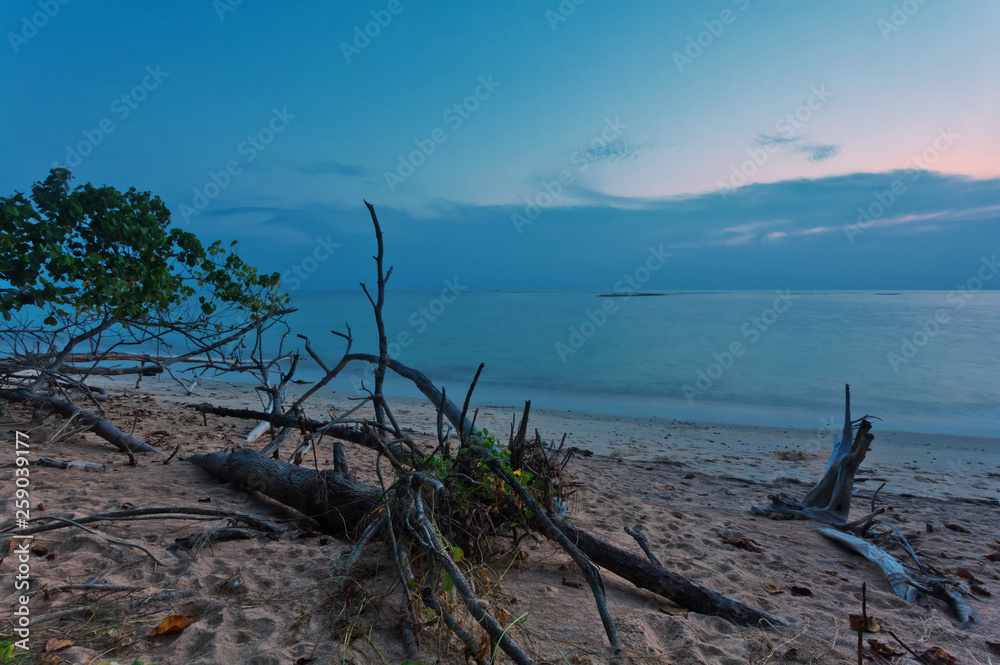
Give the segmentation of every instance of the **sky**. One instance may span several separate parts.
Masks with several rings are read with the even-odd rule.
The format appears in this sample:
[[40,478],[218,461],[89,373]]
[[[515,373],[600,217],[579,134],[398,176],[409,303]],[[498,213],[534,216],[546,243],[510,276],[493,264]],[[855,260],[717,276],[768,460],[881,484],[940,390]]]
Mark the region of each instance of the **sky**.
[[655,252],[670,256],[644,289],[954,289],[1000,249],[1000,6],[990,0],[845,0],[835,3],[747,0],[611,2],[572,0],[519,3],[428,3],[412,0],[270,3],[230,0],[151,3],[5,0],[0,7],[0,81],[6,102],[0,108],[0,192],[26,191],[57,165],[69,166],[77,182],[153,191],[168,204],[175,224],[210,240],[240,240],[240,254],[267,271],[280,271],[288,289],[344,289],[372,279],[374,242],[364,199],[379,211],[395,289],[436,289],[456,278],[473,290],[610,290]]

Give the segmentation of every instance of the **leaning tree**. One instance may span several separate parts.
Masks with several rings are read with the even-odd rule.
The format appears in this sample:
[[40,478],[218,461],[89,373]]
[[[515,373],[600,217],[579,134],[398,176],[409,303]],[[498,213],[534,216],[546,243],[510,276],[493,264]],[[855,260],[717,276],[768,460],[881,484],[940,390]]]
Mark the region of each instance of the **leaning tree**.
[[87,383],[88,377],[169,374],[182,367],[193,375],[235,369],[268,370],[268,366],[238,352],[289,311],[276,274],[262,274],[235,254],[235,241],[227,250],[219,241],[205,247],[194,234],[170,227],[170,212],[159,197],[131,188],[126,192],[87,184],[71,189],[71,172],[56,167],[43,182],[34,183],[29,197],[19,192],[0,198],[0,307],[4,320],[0,332],[0,398],[54,411],[86,427],[126,452],[159,452],[120,430],[104,418],[104,389]]

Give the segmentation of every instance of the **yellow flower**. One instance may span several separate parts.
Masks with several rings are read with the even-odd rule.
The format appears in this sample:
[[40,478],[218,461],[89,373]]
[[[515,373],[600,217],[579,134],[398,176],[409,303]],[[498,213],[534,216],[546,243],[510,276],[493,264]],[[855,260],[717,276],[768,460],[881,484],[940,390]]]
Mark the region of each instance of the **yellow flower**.
[[521,474],[521,471],[519,470],[514,470],[513,473],[514,476],[518,476],[518,478]]

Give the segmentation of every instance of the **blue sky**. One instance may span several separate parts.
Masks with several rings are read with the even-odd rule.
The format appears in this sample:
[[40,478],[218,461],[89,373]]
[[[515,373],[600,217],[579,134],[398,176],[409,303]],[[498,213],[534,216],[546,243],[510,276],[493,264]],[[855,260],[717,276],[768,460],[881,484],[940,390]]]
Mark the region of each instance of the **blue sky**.
[[278,4],[228,0],[160,4],[42,0],[9,0],[0,6],[0,79],[7,101],[0,110],[0,192],[25,191],[55,164],[68,164],[78,181],[151,190],[167,201],[175,223],[210,239],[239,239],[242,254],[263,268],[301,276],[300,288],[350,288],[371,277],[373,240],[363,198],[375,203],[384,225],[396,288],[432,289],[456,276],[473,289],[608,289],[660,245],[673,256],[646,286],[650,290],[742,288],[953,289],[1000,245],[1000,5],[986,0],[847,0],[835,3],[736,1],[475,3],[441,6],[411,0]]

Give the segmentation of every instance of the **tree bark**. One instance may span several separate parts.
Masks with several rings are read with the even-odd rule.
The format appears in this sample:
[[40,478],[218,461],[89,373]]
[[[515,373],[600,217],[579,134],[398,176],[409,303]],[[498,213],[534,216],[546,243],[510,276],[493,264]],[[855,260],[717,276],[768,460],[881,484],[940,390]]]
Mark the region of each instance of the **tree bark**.
[[228,453],[222,452],[192,455],[186,459],[217,478],[234,483],[245,489],[259,492],[316,520],[324,529],[336,534],[352,533],[365,517],[380,504],[382,493],[379,489],[359,483],[338,470],[323,470],[318,473],[286,462],[265,457],[256,451],[244,448]]

